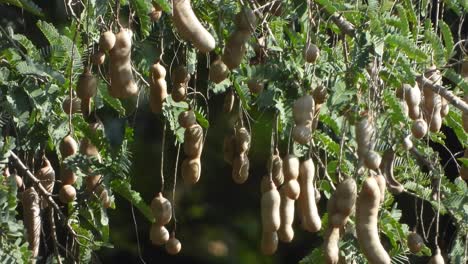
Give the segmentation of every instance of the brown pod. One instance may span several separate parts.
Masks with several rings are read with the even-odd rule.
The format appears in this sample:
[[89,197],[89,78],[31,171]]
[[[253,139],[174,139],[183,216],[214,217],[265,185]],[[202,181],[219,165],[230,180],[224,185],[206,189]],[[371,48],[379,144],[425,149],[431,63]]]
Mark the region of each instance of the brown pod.
[[413,126],[412,124],[411,131],[414,138],[420,139],[424,137],[427,133],[428,127],[426,121],[425,121],[422,119],[418,119],[414,121],[413,122]]
[[149,15],[152,21],[155,22],[159,21],[162,15],[162,9],[160,5],[153,3],[153,5],[151,9],[151,11]]
[[430,264],[445,264],[445,261],[442,255],[441,254],[440,248],[437,247],[436,252],[431,258],[429,262],[427,263]]
[[449,113],[450,109],[449,108],[449,104],[447,100],[448,99],[446,99],[442,97],[441,100],[441,105],[440,114],[442,118],[446,117]]
[[174,84],[171,95],[173,100],[176,102],[180,102],[186,99],[187,95],[187,85],[184,83],[176,83],[178,84]]
[[295,125],[292,132],[292,138],[298,143],[303,145],[308,144],[312,136],[312,124],[310,123],[305,124],[307,125]]
[[280,191],[281,202],[280,207],[280,214],[281,222],[280,227],[277,233],[280,240],[284,242],[291,242],[294,237],[294,231],[292,226],[294,219],[294,205],[295,201],[289,198],[286,194],[283,186]]
[[275,149],[275,154],[271,156],[270,157],[267,163],[267,170],[271,170],[273,181],[274,182],[276,186],[278,186],[282,185],[284,181],[283,168],[283,163],[279,155],[278,150],[279,149]]
[[[43,162],[43,166],[40,170],[36,172],[36,177],[41,183],[44,188],[47,192],[52,193],[53,191],[54,186],[55,182],[55,172],[47,158],[44,158]],[[48,206],[48,202],[46,200],[42,200],[41,203],[41,209],[45,208]]]
[[225,96],[224,101],[223,109],[225,113],[231,113],[233,109],[235,101],[235,98],[233,90],[232,89],[228,91]]
[[225,64],[230,70],[237,68],[241,63],[247,50],[245,44],[249,39],[251,37],[251,33],[247,30],[235,30],[229,37],[226,43],[222,57],[222,60]]
[[[70,112],[70,106],[71,108],[71,114],[81,113],[81,100],[77,97],[73,97],[73,99],[71,101],[69,96],[63,101],[62,106],[62,108],[65,113],[69,114]],[[71,103],[71,107],[70,105]]]
[[314,186],[315,168],[313,161],[309,158],[301,163],[300,166],[299,182],[300,186],[300,194],[299,199],[301,206],[301,219],[304,227],[307,231],[312,232],[318,232],[321,228],[321,221],[315,200],[315,190]]
[[150,241],[151,241],[153,245],[160,246],[166,244],[168,241],[170,236],[168,230],[163,226],[154,223],[151,225],[150,232]]
[[313,97],[310,95],[304,95],[295,101],[293,107],[293,115],[296,125],[302,125],[308,122],[312,122],[314,115],[315,103]]
[[220,58],[217,58],[211,65],[209,71],[209,79],[214,82],[218,84],[225,80],[228,76],[229,74],[229,70],[228,68]]
[[59,199],[62,203],[66,204],[71,202],[75,200],[76,196],[76,189],[71,185],[63,185],[59,192]]
[[414,146],[413,142],[411,140],[411,135],[407,135],[404,139],[403,141],[403,145],[404,149],[408,151],[412,149]]
[[380,154],[376,152],[371,150],[372,151],[368,151],[364,156],[364,165],[368,168],[372,170],[378,170],[380,166],[381,162],[381,158]]
[[379,187],[380,193],[380,203],[383,203],[385,199],[386,181],[384,177],[380,174],[376,175],[374,177]]
[[267,255],[271,255],[275,253],[277,249],[278,245],[278,236],[277,232],[273,232],[263,231],[262,235],[261,244],[261,248],[262,254]]
[[258,94],[262,92],[264,88],[264,83],[259,80],[255,78],[251,78],[247,83],[247,87],[248,85],[249,91],[253,94]]
[[300,186],[298,181],[296,180],[290,180],[286,182],[285,183],[282,187],[287,197],[291,199],[296,200],[299,198],[300,192]]
[[187,69],[184,65],[178,65],[172,70],[171,79],[171,80],[173,84],[177,84],[184,83],[185,84],[189,82],[191,77],[190,76]]
[[99,40],[99,49],[104,52],[107,52],[111,50],[115,46],[116,40],[117,39],[115,34],[111,31],[107,31],[103,33],[102,33]]
[[200,52],[205,53],[209,52],[215,48],[216,44],[215,40],[211,34],[205,29],[196,16],[191,6],[190,0],[173,0],[173,14],[172,18],[174,25],[182,39],[190,41]]
[[325,259],[325,263],[330,264],[338,264],[339,262],[339,246],[338,246],[340,235],[340,229],[338,228],[328,228],[325,234],[323,247]]
[[293,154],[287,154],[283,159],[283,172],[285,180],[286,181],[292,180],[296,180],[299,176],[299,169],[300,163],[298,158]]
[[198,157],[193,159],[189,158],[186,158],[183,162],[181,166],[181,172],[183,179],[186,184],[193,184],[197,183],[200,178],[201,170],[201,165],[200,160]]
[[132,96],[136,96],[138,93],[138,88],[133,78],[131,62],[132,32],[128,29],[122,28],[119,33],[116,34],[116,42],[109,54],[110,59],[109,66],[110,85],[109,89],[109,93],[112,97],[119,98],[128,98]]
[[151,203],[151,207],[153,215],[155,218],[155,224],[160,225],[160,226],[165,225],[169,223],[172,217],[172,206],[169,200],[164,197],[163,196],[161,192],[159,192],[152,201]]
[[410,233],[407,237],[407,243],[408,247],[413,254],[415,254],[419,253],[424,245],[424,242],[422,238],[418,233],[414,232],[410,232]]
[[275,232],[279,229],[281,221],[280,214],[280,195],[274,183],[270,181],[268,188],[262,195],[261,200],[261,208],[262,228],[264,232]]
[[202,152],[203,144],[203,130],[201,126],[197,124],[195,124],[185,129],[184,135],[184,143],[183,145],[184,149],[184,153],[189,157],[195,158],[196,157],[200,157]]
[[374,128],[369,117],[367,115],[357,122],[355,126],[355,130],[357,146],[357,150],[359,158],[359,160],[365,162],[367,155],[368,152],[373,149],[373,145],[372,136],[374,133]]
[[64,164],[62,164],[60,170],[60,175],[62,182],[62,184],[71,185],[75,183],[77,179],[77,175],[71,170],[66,168]]
[[244,153],[249,151],[250,147],[250,140],[251,140],[249,131],[244,127],[241,127],[236,129],[235,142],[236,140],[236,147],[237,153]]
[[72,136],[68,135],[64,137],[60,143],[59,148],[61,154],[63,159],[67,157],[75,154],[78,150],[78,145],[76,141]]
[[182,247],[180,241],[172,235],[171,236],[167,243],[166,244],[165,248],[168,254],[174,255],[178,254],[181,250]]
[[380,167],[380,169],[382,173],[385,178],[387,185],[386,183],[387,188],[392,194],[396,195],[402,193],[404,190],[404,186],[395,179],[393,171],[394,165],[395,155],[395,151],[392,150],[394,149],[389,148],[384,152],[382,160]]
[[318,47],[314,44],[313,43],[309,43],[305,46],[304,51],[304,57],[307,63],[315,63],[317,59],[318,59],[320,55],[320,51]]
[[249,160],[246,154],[244,153],[243,153],[233,159],[232,166],[232,177],[235,183],[240,184],[244,183],[248,178],[249,174],[249,164],[250,166]]
[[329,216],[329,226],[335,228],[341,228],[345,226],[349,217],[354,209],[357,196],[357,186],[355,180],[351,178],[349,178],[339,184],[329,200],[327,204],[327,209]]
[[78,97],[82,100],[91,98],[96,95],[97,89],[97,80],[93,75],[90,70],[90,68],[86,67],[84,71],[79,77],[78,79],[76,92]]
[[35,258],[38,256],[40,243],[41,227],[41,223],[40,208],[39,203],[40,199],[38,194],[33,187],[30,187],[24,191],[22,195],[23,213],[23,220],[27,235],[27,239],[29,244],[29,248],[32,252],[32,257]]
[[150,107],[153,113],[161,113],[163,104],[168,95],[167,90],[167,84],[165,78],[166,74],[166,70],[158,61],[150,67],[150,94],[149,99]]
[[315,103],[317,104],[321,104],[325,103],[328,97],[328,95],[326,87],[322,85],[319,85],[313,90],[312,95]]
[[101,51],[98,51],[94,53],[91,58],[93,64],[96,65],[101,65],[105,62],[105,58],[106,58],[105,52]]
[[180,113],[178,117],[178,122],[180,126],[184,128],[188,128],[197,123],[195,114],[193,110],[188,110]]
[[237,29],[242,30],[247,30],[253,33],[254,32],[257,25],[257,19],[253,11],[249,8],[245,7],[240,12],[236,14],[234,19],[234,23]]

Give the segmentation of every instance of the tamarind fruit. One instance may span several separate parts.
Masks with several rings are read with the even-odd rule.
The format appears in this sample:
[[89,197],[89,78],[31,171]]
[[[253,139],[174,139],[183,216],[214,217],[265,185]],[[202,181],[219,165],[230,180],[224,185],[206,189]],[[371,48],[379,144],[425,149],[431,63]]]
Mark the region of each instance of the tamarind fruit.
[[324,250],[325,262],[328,264],[338,264],[339,262],[339,249],[338,245],[340,237],[340,229],[335,227],[327,229],[327,230],[324,236],[324,245],[323,243]]
[[380,190],[375,177],[367,177],[363,184],[356,203],[356,229],[357,239],[361,249],[363,251],[364,255],[370,264],[390,264],[391,261],[389,256],[380,242],[378,229],[377,225],[380,200]]
[[374,176],[374,177],[378,185],[380,192],[380,203],[383,203],[385,199],[386,182],[385,177],[380,174],[378,174]]
[[288,180],[290,181],[286,181],[282,187],[283,190],[284,188],[285,195],[289,198],[293,200],[297,200],[299,198],[300,192],[300,186],[298,181],[296,180]]
[[247,85],[249,89],[250,93],[254,94],[258,94],[262,92],[264,88],[264,83],[259,80],[255,78],[251,78],[247,83]]
[[418,233],[414,232],[410,232],[407,237],[407,244],[410,251],[414,254],[415,254],[419,253],[424,245],[424,242],[422,238]]
[[174,84],[171,94],[172,99],[176,102],[180,102],[186,99],[187,95],[187,84],[183,83],[176,83],[178,84]]
[[235,183],[240,184],[244,183],[248,178],[249,174],[249,169],[250,163],[248,158],[246,154],[244,153],[243,153],[233,158],[232,165],[233,166],[232,173],[232,177]]
[[154,2],[151,8],[151,11],[149,15],[152,21],[155,22],[159,21],[162,15],[162,10],[161,6],[155,3]]
[[181,172],[183,179],[186,184],[194,184],[198,182],[200,178],[201,172],[201,166],[200,159],[201,158],[198,157],[194,158],[186,158],[183,162],[181,166]]
[[32,252],[32,257],[35,258],[38,256],[40,243],[41,227],[41,219],[39,202],[40,200],[39,196],[34,187],[29,187],[24,191],[22,195],[23,213],[23,220],[27,235],[27,239],[29,244],[29,248]]
[[195,124],[185,129],[184,136],[184,142],[183,146],[185,154],[189,157],[200,157],[201,155],[203,144],[203,130],[201,126],[197,124]]
[[299,175],[299,169],[300,163],[298,158],[293,154],[289,154],[284,157],[283,162],[283,172],[285,181],[296,180],[298,179]]
[[261,250],[264,255],[271,255],[275,253],[277,249],[278,245],[278,236],[277,232],[273,231],[274,232],[263,231],[261,241]]
[[401,193],[405,190],[404,189],[403,185],[395,179],[393,171],[395,158],[395,151],[391,148],[390,148],[386,150],[385,149],[380,167],[380,169],[385,179],[387,188],[392,194],[396,195]]
[[441,254],[440,248],[437,247],[436,252],[431,258],[429,262],[427,263],[430,264],[445,264],[445,261]]
[[280,226],[277,232],[278,233],[278,237],[281,241],[286,242],[291,242],[294,236],[294,231],[292,226],[294,219],[294,200],[289,198],[285,191],[285,186],[280,187]]
[[180,113],[178,117],[178,122],[180,126],[187,129],[188,128],[197,123],[195,114],[193,110],[188,110]]
[[441,104],[440,115],[443,119],[444,118],[448,115],[450,110],[448,100],[442,97],[441,98]]
[[415,138],[419,139],[423,138],[427,133],[428,127],[426,121],[424,121],[424,119],[419,118],[421,119],[414,120],[411,129],[412,134]]
[[101,202],[104,208],[109,208],[111,205],[111,201],[108,192],[104,186],[102,185],[97,185],[95,189],[95,192],[97,196]]
[[406,103],[408,107],[408,114],[411,119],[414,120],[418,119],[420,116],[419,105],[421,101],[421,92],[417,84],[417,82],[414,87],[408,84],[403,84],[403,87],[402,87],[404,95],[403,96]]
[[276,186],[278,186],[282,185],[284,181],[283,168],[283,163],[279,155],[278,149],[275,149],[275,153],[271,156],[270,157],[267,163],[267,168],[269,171],[271,167],[272,179]]
[[364,161],[364,165],[368,168],[373,170],[377,170],[379,167],[381,163],[381,158],[380,154],[372,150],[370,150],[365,154]]
[[262,195],[261,200],[261,209],[262,227],[264,232],[275,232],[279,229],[281,221],[280,214],[280,195],[274,183],[270,180],[268,188]]
[[228,76],[229,74],[229,70],[225,63],[219,58],[218,58],[210,65],[209,74],[209,79],[215,83],[220,83],[225,80]]
[[[97,148],[88,138],[83,138],[80,145],[79,150],[80,153],[87,156],[93,157],[97,157],[98,161],[101,161],[101,157]],[[86,191],[90,192],[94,190],[101,179],[103,177],[100,175],[89,175],[85,177],[85,181]],[[94,133],[96,133],[97,129],[99,128],[100,124],[96,122],[97,123],[90,123],[89,126],[90,130]]]
[[328,97],[327,88],[322,85],[318,85],[312,92],[312,94],[315,104],[321,104],[325,103]]
[[178,32],[182,39],[190,41],[200,52],[205,53],[209,52],[215,48],[216,44],[215,40],[211,34],[205,29],[196,16],[191,6],[191,0],[173,0],[173,14],[172,18],[175,26]]
[[404,139],[403,141],[403,145],[404,149],[408,151],[412,149],[414,146],[412,141],[411,140],[411,135],[407,135]]
[[64,184],[59,191],[59,199],[62,203],[66,204],[72,202],[76,197],[76,190],[72,185]]
[[353,178],[349,178],[337,185],[336,189],[330,198],[327,204],[327,209],[329,217],[329,227],[336,228],[341,228],[345,226],[347,221],[355,206],[356,199],[357,195],[357,187],[356,183]]
[[105,56],[106,58],[105,52],[101,51],[97,51],[97,52],[93,54],[91,58],[92,64],[97,65],[102,65],[105,61]]
[[159,60],[151,66],[150,71],[150,89],[149,100],[151,111],[154,113],[160,113],[162,110],[163,104],[168,95],[167,90],[167,84],[165,80],[166,74],[166,69],[162,66],[159,61]]
[[91,72],[89,67],[85,67],[85,69],[78,79],[76,93],[77,93],[77,97],[81,99],[83,102],[83,100],[91,98],[96,95],[97,89],[97,80],[93,75]]
[[226,94],[224,100],[223,109],[225,113],[231,113],[233,109],[235,101],[235,98],[233,90],[231,88]]
[[151,226],[150,231],[150,241],[151,241],[153,245],[159,246],[165,244],[169,241],[169,238],[170,236],[168,231],[164,226],[153,223]]
[[65,158],[75,154],[78,150],[78,145],[76,141],[72,136],[68,135],[61,140],[59,147],[59,150],[63,158]]
[[70,113],[70,106],[71,108],[71,114],[81,113],[81,100],[77,97],[73,97],[73,99],[70,99],[70,97],[68,97],[63,101],[62,106],[63,111],[69,115]]
[[191,77],[190,76],[186,67],[182,65],[178,65],[180,66],[175,67],[171,75],[171,79],[173,84],[172,92],[171,94],[172,98],[175,102],[179,102],[185,100],[187,95],[187,87]]
[[315,193],[313,181],[314,181],[315,167],[312,159],[309,158],[300,164],[299,174],[300,194],[298,200],[301,206],[301,219],[303,223],[303,227],[310,232],[318,232],[321,228],[321,220],[317,208],[315,201]]
[[138,91],[138,88],[135,83],[132,72],[131,59],[131,50],[132,42],[130,29],[121,28],[119,32],[115,35],[116,39],[114,47],[110,50],[109,55],[110,58],[109,69],[110,82],[109,93],[112,97],[119,98],[126,98],[137,95]]
[[255,28],[257,25],[257,19],[253,11],[249,8],[244,7],[240,12],[235,15],[234,22],[236,29],[249,31],[252,33],[254,32]]
[[[44,157],[43,161],[43,165],[41,169],[36,173],[36,177],[41,183],[44,188],[47,192],[52,193],[53,191],[54,186],[55,182],[55,172],[48,159]],[[41,200],[41,209],[45,208],[48,206],[48,202],[45,200]]]
[[103,33],[102,33],[99,40],[99,47],[100,51],[105,52],[107,52],[114,48],[117,38],[115,34],[111,31],[107,31]]
[[312,129],[312,121],[314,116],[314,112],[315,104],[313,97],[310,95],[304,95],[295,101],[293,107],[293,114],[295,125],[292,132],[292,136],[295,141],[301,144],[307,144],[311,137]]
[[314,63],[318,59],[320,55],[320,51],[318,47],[315,44],[311,43],[307,43],[307,44],[304,49],[304,57],[306,62],[310,63]]
[[171,236],[167,242],[165,248],[168,253],[172,255],[174,255],[178,254],[181,250],[182,247],[180,241],[176,238],[175,238],[174,234],[171,234]]
[[362,119],[357,122],[355,126],[355,130],[357,146],[357,152],[359,161],[364,163],[369,169],[374,169],[380,165],[380,161],[377,153],[373,152],[373,145],[372,136],[374,132],[374,128],[372,124],[368,115],[365,115]]
[[170,221],[172,217],[172,206],[169,200],[168,200],[164,197],[163,196],[161,192],[159,192],[153,199],[150,206],[154,217],[155,217],[155,224],[162,226],[168,224]]

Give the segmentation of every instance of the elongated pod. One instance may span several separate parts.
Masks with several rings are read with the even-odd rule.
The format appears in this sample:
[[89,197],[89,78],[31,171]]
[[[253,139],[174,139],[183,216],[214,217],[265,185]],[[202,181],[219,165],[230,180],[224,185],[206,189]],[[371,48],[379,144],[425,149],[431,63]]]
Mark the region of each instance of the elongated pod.
[[369,263],[372,264],[390,264],[391,261],[389,256],[382,245],[379,238],[378,223],[378,215],[380,200],[380,190],[377,182],[374,177],[368,177],[363,184],[357,200],[356,213],[356,232],[359,245]]
[[357,150],[360,161],[364,161],[367,153],[368,152],[373,149],[372,138],[373,132],[374,134],[374,129],[368,116],[366,116],[356,123],[355,130],[357,145]]
[[166,75],[166,69],[158,61],[150,67],[150,72],[151,76],[150,81],[150,93],[149,100],[151,109],[153,113],[161,113],[163,104],[168,95],[167,90],[167,83],[165,79]]
[[249,174],[249,169],[250,163],[248,157],[245,153],[242,153],[237,156],[233,158],[232,165],[232,177],[235,183],[240,184],[244,183],[248,178]]
[[298,158],[293,154],[287,154],[283,159],[283,172],[285,180],[286,181],[292,180],[296,180],[299,176],[299,169],[300,163]]
[[197,156],[196,158],[186,158],[183,162],[181,166],[181,172],[183,179],[186,184],[193,184],[197,183],[200,178],[201,172],[201,164],[200,160]]
[[[41,183],[44,187],[49,193],[52,193],[54,187],[55,181],[55,172],[50,163],[48,159],[45,158],[43,162],[43,167],[36,173],[36,177],[41,181]],[[45,199],[41,201],[41,209],[46,208],[48,205],[47,199],[46,201]]]
[[339,184],[329,200],[327,204],[327,208],[329,216],[329,226],[339,228],[344,227],[348,219],[354,208],[357,196],[357,187],[356,183],[353,178],[349,178]]
[[138,88],[134,81],[131,63],[131,49],[132,43],[130,30],[122,28],[119,33],[116,34],[116,41],[114,47],[109,51],[110,58],[109,67],[110,83],[109,92],[111,96],[118,98],[126,98],[137,95],[138,91]]
[[262,235],[261,244],[261,250],[264,255],[271,255],[275,253],[277,249],[278,245],[278,236],[277,232],[273,232],[263,231]]
[[280,190],[281,203],[280,206],[280,214],[281,222],[280,227],[278,231],[278,236],[281,241],[286,242],[291,242],[294,237],[294,231],[292,226],[294,219],[294,200],[290,199],[286,194],[283,186]]
[[40,239],[41,231],[41,220],[39,202],[39,196],[32,186],[24,191],[22,196],[23,210],[23,219],[27,234],[27,238],[29,243],[29,248],[32,252],[32,257],[37,257],[39,252]]
[[185,129],[184,135],[184,143],[183,145],[185,154],[189,157],[193,158],[200,157],[202,152],[203,146],[203,130],[201,126],[197,124],[195,124]]
[[339,249],[338,245],[340,236],[340,229],[338,228],[329,228],[326,232],[325,234],[323,248],[324,246],[324,252],[325,260],[327,264],[338,264],[339,262]]
[[275,232],[279,229],[280,225],[280,195],[274,183],[270,181],[268,188],[262,195],[261,200],[261,208],[262,228],[264,232]]
[[170,222],[170,221],[172,217],[172,206],[169,200],[164,197],[163,196],[161,192],[159,192],[153,199],[151,203],[151,207],[153,215],[155,218],[155,223],[159,225],[165,225]]
[[244,30],[235,30],[229,37],[226,43],[222,57],[222,60],[227,67],[231,70],[236,68],[240,65],[245,54],[247,50],[245,44],[251,36],[251,32]]
[[278,186],[282,185],[284,181],[283,168],[283,163],[280,157],[277,148],[274,155],[270,156],[270,158],[267,163],[267,170],[271,170],[273,180],[276,186]]
[[173,0],[173,21],[176,28],[178,32],[182,38],[189,41],[200,51],[204,53],[209,52],[214,49],[216,45],[215,40],[211,34],[205,29],[196,16],[191,6],[191,0]]
[[442,257],[441,252],[439,248],[438,249],[437,247],[436,252],[431,258],[429,262],[427,263],[430,264],[445,264],[444,258]]
[[307,122],[312,122],[314,115],[314,113],[315,103],[312,95],[304,95],[296,100],[294,103],[293,108],[293,114],[294,120],[297,126],[298,125],[304,124]]
[[312,232],[318,232],[321,228],[321,221],[315,201],[315,192],[313,183],[314,179],[315,167],[313,162],[310,158],[300,163],[300,173],[299,177],[300,191],[299,199],[301,204],[301,210],[303,226],[307,231]]
[[[380,168],[385,179],[387,184],[387,188],[393,195],[399,194],[404,191],[404,187],[395,179],[393,171],[395,155],[395,153],[393,149],[390,148],[385,151],[384,152],[381,163]],[[405,138],[405,140],[411,140],[406,138]]]

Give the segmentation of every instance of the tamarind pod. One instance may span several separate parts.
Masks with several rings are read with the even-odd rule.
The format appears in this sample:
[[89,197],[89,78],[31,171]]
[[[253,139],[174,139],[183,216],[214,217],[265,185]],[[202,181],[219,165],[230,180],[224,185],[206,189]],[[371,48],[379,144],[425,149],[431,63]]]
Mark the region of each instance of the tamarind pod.
[[447,100],[448,99],[446,99],[442,97],[441,98],[441,105],[440,114],[442,118],[446,117],[448,114],[450,110],[449,108],[449,104]]
[[255,94],[260,94],[264,89],[264,83],[263,81],[256,78],[251,78],[247,83],[247,85],[249,89],[250,93]]
[[378,174],[374,176],[377,183],[379,187],[380,193],[380,203],[383,203],[385,199],[386,182],[385,177],[380,174]]
[[[404,139],[403,141],[403,145],[404,149],[408,151],[412,149],[414,146],[412,141],[411,140],[411,135],[407,135]],[[385,153],[384,154],[385,156]]]
[[319,105],[325,103],[328,97],[328,95],[326,87],[322,85],[319,85],[313,90],[312,95],[315,103]]
[[318,59],[320,55],[320,51],[316,44],[310,43],[309,43],[305,46],[304,51],[304,55],[305,61],[309,63],[313,63]]
[[63,159],[74,154],[78,151],[78,145],[76,141],[72,136],[68,135],[64,137],[60,143],[59,148],[59,150],[61,154]]
[[439,106],[438,108],[434,108],[434,112],[432,113],[431,118],[429,129],[430,131],[435,133],[440,131],[442,124],[442,117],[440,111],[441,108]]
[[[40,201],[39,196],[34,187],[30,187],[24,191],[22,195],[23,211],[23,220],[27,235],[27,239],[29,244],[29,248],[32,252],[32,257],[35,258],[38,256],[40,243],[41,225],[41,221],[39,201]],[[35,259],[31,262],[35,263]]]
[[[285,195],[289,198],[293,200],[297,200],[299,198],[300,192],[300,186],[298,181],[294,179],[295,180],[290,180],[285,183],[282,187],[284,189]],[[316,196],[317,198],[317,195]]]
[[281,221],[280,214],[280,195],[274,183],[270,181],[268,190],[263,193],[261,199],[261,211],[262,227],[264,232],[275,232],[279,229]]
[[312,126],[311,124],[312,131],[315,131],[318,125],[319,118],[321,106],[321,104],[316,103],[315,106],[314,117],[312,121]]
[[[276,186],[278,186],[282,185],[284,181],[283,168],[283,163],[281,159],[278,154],[277,154],[270,156],[270,157],[267,163],[267,167],[268,171],[271,167],[272,178]],[[278,150],[275,151],[278,152]]]
[[77,97],[81,99],[82,100],[91,98],[96,95],[97,89],[97,80],[92,73],[91,74],[90,68],[86,67],[82,74],[80,75],[78,79],[76,93],[77,93]]
[[159,192],[153,199],[150,206],[154,217],[155,217],[155,224],[162,226],[168,224],[170,221],[172,217],[172,206],[169,200],[164,197],[163,196],[161,192]]
[[300,192],[299,199],[301,203],[302,207],[301,209],[303,225],[306,230],[310,232],[318,232],[321,228],[321,220],[317,208],[315,201],[315,192],[313,183],[314,179],[315,167],[313,162],[310,158],[300,163],[300,172],[299,176]]
[[355,130],[357,145],[357,150],[360,161],[364,161],[367,153],[368,152],[373,149],[372,135],[374,134],[374,128],[370,121],[368,116],[366,116],[357,122],[355,126]]
[[283,172],[285,181],[296,180],[299,176],[299,169],[300,163],[298,158],[293,154],[287,154],[283,159]]
[[168,95],[167,90],[167,83],[165,79],[166,75],[166,70],[158,61],[150,67],[150,95],[149,100],[151,109],[153,113],[160,113],[162,110],[163,103]]
[[427,133],[428,127],[426,121],[425,121],[422,119],[418,119],[414,121],[413,122],[411,129],[412,134],[415,138],[420,139],[424,137]]
[[240,12],[235,15],[234,22],[236,28],[240,30],[247,30],[251,32],[252,33],[254,32],[257,25],[257,19],[254,13],[250,8],[246,7],[244,7]]
[[75,200],[76,196],[76,190],[72,185],[66,184],[64,185],[63,185],[59,191],[59,199],[62,203],[66,204],[71,202]]
[[341,228],[345,226],[348,219],[354,208],[357,194],[357,187],[356,183],[353,178],[349,178],[337,185],[336,189],[328,201],[327,205],[327,209],[329,216],[329,226],[332,227]]
[[296,125],[301,125],[306,123],[307,121],[312,122],[314,115],[315,103],[313,98],[312,95],[304,95],[296,100],[294,103],[293,108],[293,113],[294,121]]
[[75,183],[77,179],[77,175],[70,169],[66,168],[64,164],[62,164],[60,168],[60,174],[62,182],[62,184],[71,185]]
[[417,107],[407,107],[407,115],[413,120],[415,120],[419,118],[421,114],[421,112],[419,106]]
[[372,264],[390,264],[390,257],[380,242],[378,229],[377,225],[380,200],[380,190],[375,177],[368,177],[363,184],[356,203],[356,232],[359,245],[369,263]]
[[184,134],[184,143],[183,145],[185,154],[189,157],[193,158],[198,157],[198,159],[201,155],[203,147],[203,130],[201,126],[197,124],[195,124],[185,129]]
[[293,127],[292,136],[294,140],[300,144],[304,145],[308,143],[309,143],[310,140],[312,135],[312,123],[308,121],[303,125],[296,125]]
[[70,103],[71,105],[71,114],[80,113],[81,113],[81,100],[77,97],[72,97],[74,98],[70,100],[70,97],[68,97],[63,101],[62,106],[63,111],[69,115],[70,113]]
[[223,144],[223,151],[224,161],[228,163],[228,164],[232,164],[235,154],[235,136],[233,135],[227,135],[224,137]]
[[234,158],[232,164],[233,169],[232,170],[232,177],[235,183],[240,184],[244,183],[248,178],[249,174],[249,164],[250,166],[249,160],[246,154],[245,153],[241,153],[241,154]]
[[215,48],[216,44],[215,40],[211,34],[205,29],[196,16],[191,6],[191,0],[174,0],[173,3],[173,16],[172,16],[174,24],[178,32],[183,39],[189,41],[200,51],[204,53],[209,52]]
[[232,89],[226,93],[224,101],[223,109],[225,113],[231,113],[232,109],[233,110],[235,99],[234,93]]
[[416,82],[414,87],[408,84],[403,84],[403,93],[404,99],[409,107],[418,107],[421,102],[421,92],[417,83]]
[[106,56],[105,52],[101,51],[97,51],[92,55],[91,60],[94,65],[101,65],[105,62],[105,58]]
[[429,262],[427,263],[430,264],[445,264],[444,258],[442,257],[441,253],[440,248],[437,247],[436,252],[431,258]]
[[176,102],[180,102],[186,99],[187,95],[187,84],[183,83],[178,83],[174,84],[171,95],[173,100]]
[[390,148],[386,150],[385,149],[380,167],[380,169],[385,179],[387,184],[387,188],[392,194],[396,195],[402,193],[404,190],[404,186],[395,179],[393,171],[394,166],[395,152],[393,149]]
[[153,3],[152,7],[151,8],[151,12],[149,14],[150,17],[153,22],[155,22],[159,21],[161,17],[163,12],[162,11],[162,7],[157,4]]
[[380,154],[372,150],[370,150],[364,154],[364,165],[368,168],[373,170],[377,170],[379,167],[381,163],[381,158]]
[[413,254],[419,253],[424,245],[424,242],[422,238],[419,234],[415,232],[411,232],[407,237],[407,243],[408,247]]
[[277,232],[273,232],[263,231],[262,235],[261,244],[261,250],[264,255],[271,255],[275,253],[277,249],[278,245],[278,236]]
[[179,84],[185,84],[185,85],[189,82],[191,77],[188,71],[187,67],[186,67],[183,65],[177,65],[173,70],[171,76],[171,80],[174,85]]
[[114,46],[116,42],[116,35],[111,31],[107,31],[102,34],[101,35],[99,41],[99,49],[104,52],[110,51]]
[[183,179],[186,184],[193,184],[197,183],[200,178],[201,170],[201,165],[200,160],[197,156],[196,158],[186,158],[183,162],[181,166],[181,172]]
[[244,127],[241,127],[236,130],[235,141],[236,139],[236,149],[238,153],[244,153],[249,151],[250,147],[250,143],[251,139],[249,131]]
[[216,59],[210,66],[209,73],[209,79],[215,83],[220,83],[225,80],[228,76],[229,74],[229,70],[225,63],[220,59]]
[[280,190],[280,196],[281,200],[280,207],[280,214],[281,222],[280,227],[277,232],[280,240],[284,242],[291,242],[294,236],[294,231],[292,226],[294,219],[294,200],[289,198],[286,193],[283,185]]
[[182,111],[178,116],[178,122],[180,126],[187,129],[188,128],[196,124],[196,118],[195,114],[193,110]]
[[[44,165],[36,174],[36,178],[40,181],[44,188],[47,192],[52,193],[53,191],[54,186],[55,182],[55,172],[48,159],[44,157],[43,164]],[[47,200],[42,199],[40,205],[41,209],[45,208],[49,205],[48,204]]]
[[169,239],[169,233],[167,229],[163,226],[154,223],[151,225],[150,232],[150,240],[154,245],[159,246],[167,243]]
[[324,252],[325,260],[327,264],[338,264],[339,258],[339,249],[338,244],[340,236],[340,232],[339,228],[333,227],[329,228],[328,228],[325,234],[323,248],[324,246]]
[[261,180],[260,187],[261,192],[262,194],[270,190],[270,179],[269,175],[264,175]]
[[251,32],[244,30],[235,30],[229,37],[226,43],[222,57],[222,60],[227,67],[232,70],[238,67],[241,63],[247,50],[245,44],[251,36]]
[[168,253],[172,255],[174,255],[178,254],[181,250],[182,247],[180,241],[172,235],[171,236],[171,237],[166,244],[165,248]]
[[138,88],[135,83],[132,72],[131,59],[131,48],[132,44],[131,35],[131,30],[122,28],[119,33],[116,34],[116,41],[114,47],[110,51],[109,56],[110,54],[109,70],[110,82],[109,93],[112,97],[119,98],[126,98],[137,95],[138,91]]

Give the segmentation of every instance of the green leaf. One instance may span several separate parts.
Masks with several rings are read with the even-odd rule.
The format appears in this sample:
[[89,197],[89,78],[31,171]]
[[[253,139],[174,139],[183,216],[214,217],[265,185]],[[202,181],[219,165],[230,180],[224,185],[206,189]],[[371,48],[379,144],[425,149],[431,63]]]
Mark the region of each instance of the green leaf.
[[141,34],[143,38],[147,37],[150,33],[151,25],[151,20],[149,14],[151,11],[151,1],[149,0],[131,0],[130,2],[134,9],[138,17],[138,22],[139,20]]
[[168,13],[172,13],[171,5],[169,4],[168,0],[153,0],[153,3],[155,3],[159,5],[163,10],[164,11]]
[[126,199],[142,213],[150,222],[154,223],[155,221],[154,217],[152,213],[151,209],[144,201],[141,197],[139,193],[131,189],[130,183],[126,181],[118,179],[116,179],[111,181],[111,189]]
[[385,42],[389,45],[399,49],[409,57],[418,61],[421,62],[425,61],[427,58],[427,54],[423,51],[418,48],[411,40],[403,36],[392,34],[393,35],[389,35],[385,38]]
[[0,4],[5,4],[3,3],[14,5],[18,7],[22,8],[27,11],[37,16],[42,17],[44,16],[42,12],[42,9],[38,6],[32,1],[28,0],[0,0]]
[[444,39],[445,49],[445,54],[446,60],[449,60],[451,58],[453,50],[454,44],[452,33],[449,26],[442,20],[440,20],[439,23],[440,32],[442,33],[443,41]]

